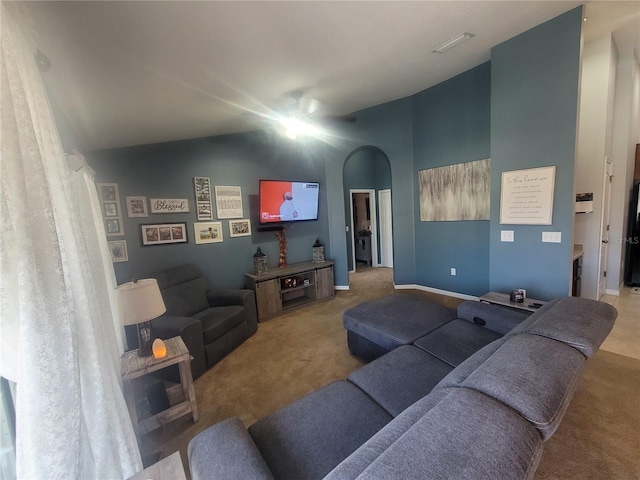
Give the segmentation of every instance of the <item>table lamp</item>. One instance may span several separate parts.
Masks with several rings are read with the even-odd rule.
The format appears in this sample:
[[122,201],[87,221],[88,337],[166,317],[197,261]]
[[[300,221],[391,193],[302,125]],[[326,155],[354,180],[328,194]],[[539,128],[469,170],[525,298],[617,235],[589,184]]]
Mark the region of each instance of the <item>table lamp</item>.
[[143,357],[151,355],[152,349],[153,338],[150,321],[166,312],[166,308],[160,291],[156,279],[150,278],[129,282],[116,287],[116,297],[120,310],[123,325],[137,325],[139,345],[138,356]]

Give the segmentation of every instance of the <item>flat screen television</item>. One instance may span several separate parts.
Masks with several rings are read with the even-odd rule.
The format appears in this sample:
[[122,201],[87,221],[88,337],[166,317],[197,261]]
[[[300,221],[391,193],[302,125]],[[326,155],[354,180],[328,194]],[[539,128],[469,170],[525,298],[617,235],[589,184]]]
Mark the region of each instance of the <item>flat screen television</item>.
[[267,180],[260,180],[259,193],[259,208],[260,214],[259,223],[263,225],[268,224],[316,220],[318,219],[319,188],[319,183],[315,182],[289,181]]

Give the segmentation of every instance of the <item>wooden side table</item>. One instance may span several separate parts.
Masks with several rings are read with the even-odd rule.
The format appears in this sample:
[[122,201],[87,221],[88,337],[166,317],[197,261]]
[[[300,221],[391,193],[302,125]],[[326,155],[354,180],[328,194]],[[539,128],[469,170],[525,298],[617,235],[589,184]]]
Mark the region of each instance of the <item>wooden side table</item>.
[[[526,297],[523,303],[511,302],[509,294],[490,292],[478,298],[481,302],[503,306],[525,311],[530,312],[535,312],[547,302]],[[533,305],[539,305],[537,308]]]
[[179,452],[174,452],[174,453],[139,472],[127,480],[146,480],[150,479],[157,480],[186,480],[185,470]]
[[[199,418],[190,366],[191,357],[181,337],[177,336],[164,341],[167,349],[167,355],[163,358],[155,360],[153,356],[139,357],[136,351],[127,352],[121,356],[121,372],[124,384],[124,392],[125,398],[136,434],[138,438],[142,427],[143,431],[148,432],[166,423],[191,412],[195,423]],[[171,407],[157,414],[138,421],[134,390],[132,380],[175,364],[179,366],[181,383],[167,389],[167,394]],[[179,398],[183,400],[176,403]]]

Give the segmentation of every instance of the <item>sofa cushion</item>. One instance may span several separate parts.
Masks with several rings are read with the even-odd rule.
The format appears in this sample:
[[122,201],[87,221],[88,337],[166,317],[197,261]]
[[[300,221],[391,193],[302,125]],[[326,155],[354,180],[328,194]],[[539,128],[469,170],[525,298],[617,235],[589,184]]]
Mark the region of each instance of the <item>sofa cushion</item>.
[[265,462],[242,422],[237,418],[230,418],[206,429],[194,437],[188,444],[188,456],[192,480],[216,478],[237,479],[274,479]]
[[391,420],[391,416],[356,386],[346,381],[338,381],[328,385],[277,411],[259,420],[249,428],[249,432],[274,476],[279,479],[306,480],[321,479],[337,465]]
[[498,339],[482,348],[464,361],[454,369],[435,386],[434,390],[443,388],[458,387],[481,365],[496,351],[499,349],[502,344],[506,342],[506,337]]
[[456,315],[455,310],[428,301],[421,298],[408,295],[396,294],[366,302],[345,311],[343,315],[343,323],[345,328],[379,345],[387,350],[391,350],[401,345],[409,344],[445,323],[454,319]]
[[426,335],[416,340],[413,344],[425,351],[454,367],[458,365],[477,351],[486,345],[501,337],[502,335],[493,331],[465,320],[455,319]]
[[560,299],[556,299],[546,303],[535,312],[532,314],[525,320],[509,331],[507,335],[516,335],[521,333],[525,333],[537,320],[539,318],[549,310],[552,309],[559,300]]
[[339,480],[355,478],[382,453],[403,435],[421,418],[431,409],[456,389],[450,389],[442,389],[425,396],[406,409],[385,426],[326,476],[324,480]]
[[529,317],[530,313],[487,303],[467,300],[460,303],[457,310],[457,317],[472,322],[481,322],[486,328],[503,335],[511,330]]
[[453,367],[414,346],[407,345],[399,347],[351,373],[347,379],[364,391],[394,417],[418,400],[428,394],[439,381],[451,371]]
[[243,306],[237,306],[214,307],[206,309],[194,315],[193,316],[201,321],[204,341],[205,344],[210,344],[244,321],[244,316],[245,312]]
[[534,322],[526,329],[527,333],[543,336],[565,343],[575,348],[588,358],[594,354],[611,330],[617,315],[616,309],[612,306],[603,302],[581,298],[569,297],[560,300],[556,303],[554,308],[542,316],[536,318]]
[[412,424],[403,425],[400,433],[392,431],[396,424],[405,422],[404,414],[398,417],[335,469],[326,478],[330,480],[365,479],[454,479],[458,480],[497,479],[531,479],[539,462],[542,452],[542,441],[540,436],[530,424],[511,409],[475,391],[463,388],[434,392],[429,396],[442,397],[444,391],[447,395],[434,405]]
[[545,440],[555,432],[571,399],[584,364],[586,360],[582,354],[566,344],[540,336],[527,334],[520,334],[507,340],[462,383],[463,387],[471,388],[487,395],[512,408],[535,426]]

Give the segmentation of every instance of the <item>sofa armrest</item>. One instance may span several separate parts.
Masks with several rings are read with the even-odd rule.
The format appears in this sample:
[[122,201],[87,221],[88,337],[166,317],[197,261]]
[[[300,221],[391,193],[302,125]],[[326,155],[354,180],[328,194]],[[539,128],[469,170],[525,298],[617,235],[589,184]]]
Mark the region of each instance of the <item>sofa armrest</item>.
[[188,444],[188,453],[189,467],[192,480],[204,480],[221,479],[232,480],[259,479],[273,480],[273,476],[251,437],[241,421],[237,418],[231,418],[212,426],[195,436]]
[[245,308],[247,325],[249,335],[253,335],[257,330],[257,312],[255,296],[254,290],[242,289],[216,289],[207,292],[207,299],[211,307],[222,306],[240,305]]
[[183,340],[192,357],[191,366],[191,373],[194,380],[203,374],[206,370],[206,362],[203,335],[201,322],[198,319],[187,317],[162,316],[151,321],[154,334],[157,338],[168,339],[179,335]]
[[483,325],[487,328],[503,335],[507,333],[524,320],[529,317],[530,314],[505,307],[489,304],[482,302],[467,300],[459,304],[457,314],[458,318]]

